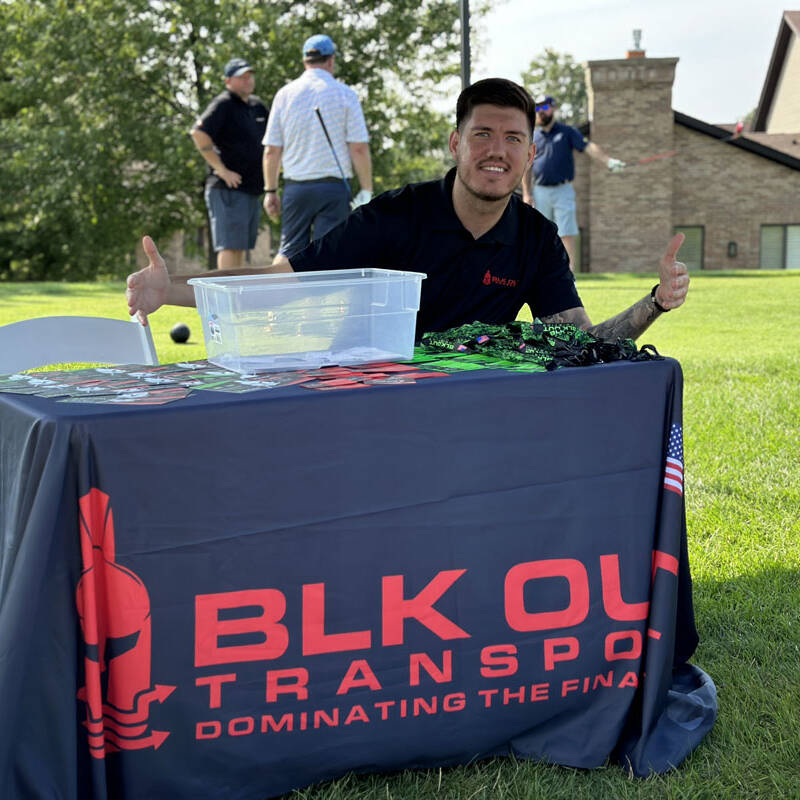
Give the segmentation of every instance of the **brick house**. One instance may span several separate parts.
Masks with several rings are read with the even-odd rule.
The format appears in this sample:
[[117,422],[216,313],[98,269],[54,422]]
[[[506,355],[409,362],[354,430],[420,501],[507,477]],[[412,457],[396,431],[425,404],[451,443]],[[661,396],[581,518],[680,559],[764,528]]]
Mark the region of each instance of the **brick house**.
[[580,271],[593,272],[651,271],[673,232],[682,231],[688,236],[680,255],[691,269],[784,268],[800,269],[800,11],[786,11],[783,16],[752,129],[736,133],[736,125],[714,125],[672,110],[671,101],[677,58],[647,58],[642,50],[629,51],[625,59],[590,61],[585,64],[590,122],[580,128],[586,136],[631,166],[614,175],[583,154],[576,157],[575,185],[580,231]]

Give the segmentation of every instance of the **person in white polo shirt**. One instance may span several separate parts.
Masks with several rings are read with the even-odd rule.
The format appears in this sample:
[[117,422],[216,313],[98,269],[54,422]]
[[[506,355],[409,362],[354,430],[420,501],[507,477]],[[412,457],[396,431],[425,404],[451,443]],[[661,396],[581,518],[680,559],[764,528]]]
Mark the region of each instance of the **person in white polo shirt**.
[[[264,208],[272,220],[281,219],[281,238],[278,252],[288,257],[322,236],[345,219],[351,208],[369,202],[372,196],[372,168],[367,129],[360,103],[354,90],[334,78],[337,51],[330,37],[318,34],[307,39],[303,47],[304,74],[279,90],[274,98],[264,139],[263,169],[265,186]],[[355,197],[351,199],[349,180],[355,171],[361,189]],[[281,165],[283,170],[283,196],[278,193],[278,181]]]

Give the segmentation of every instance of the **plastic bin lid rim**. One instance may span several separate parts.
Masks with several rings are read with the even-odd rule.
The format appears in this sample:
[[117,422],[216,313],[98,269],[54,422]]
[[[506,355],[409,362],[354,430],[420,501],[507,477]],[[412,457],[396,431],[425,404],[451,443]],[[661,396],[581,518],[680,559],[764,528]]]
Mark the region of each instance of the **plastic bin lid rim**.
[[[393,278],[418,277],[422,279],[428,278],[426,273],[370,267],[371,268],[361,268],[280,273],[269,273],[249,275],[229,276],[221,276],[194,278],[187,280],[187,284],[201,286],[213,286],[243,284],[250,282],[267,280],[286,280],[290,278],[303,277],[302,283],[308,285],[328,283],[332,276],[355,278],[359,275],[361,279],[378,278]],[[324,276],[325,280],[307,280],[308,276]]]

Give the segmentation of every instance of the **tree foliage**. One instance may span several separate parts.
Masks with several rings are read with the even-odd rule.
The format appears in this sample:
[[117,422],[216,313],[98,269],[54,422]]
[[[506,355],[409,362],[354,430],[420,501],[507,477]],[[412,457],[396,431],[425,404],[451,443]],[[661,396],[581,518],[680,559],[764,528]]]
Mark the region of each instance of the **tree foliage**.
[[256,92],[268,105],[278,88],[301,73],[301,44],[311,33],[328,32],[340,49],[337,76],[359,92],[370,132],[377,191],[440,173],[446,158],[447,118],[431,107],[438,94],[456,88],[459,63],[458,5],[450,0],[425,0],[412,4],[375,0],[335,0],[312,2],[234,0],[4,0],[0,5],[0,155],[0,279],[85,279],[100,275],[120,275],[128,270],[136,242],[144,231],[160,239],[177,230],[193,230],[206,220],[201,190],[205,167],[188,134],[194,118],[223,87],[222,67],[231,56],[248,58],[256,73]]
[[586,86],[583,67],[575,61],[570,54],[559,53],[550,48],[546,49],[532,60],[527,70],[522,73],[521,78],[523,84],[530,92],[537,102],[547,95],[553,96],[559,105],[559,119],[567,124],[579,125],[588,121],[588,106]]

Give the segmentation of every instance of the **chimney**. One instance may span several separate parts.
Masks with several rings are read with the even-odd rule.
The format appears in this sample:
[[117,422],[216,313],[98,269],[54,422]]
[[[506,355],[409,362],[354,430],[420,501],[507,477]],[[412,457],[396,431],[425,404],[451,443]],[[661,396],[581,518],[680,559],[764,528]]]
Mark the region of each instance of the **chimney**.
[[627,50],[626,57],[627,59],[636,58],[645,58],[645,51],[640,48],[641,35],[642,33],[641,29],[633,29],[634,50]]
[[643,166],[634,166],[639,159],[672,150],[674,138],[674,117],[671,101],[677,58],[648,58],[640,47],[641,31],[634,33],[634,51],[629,51],[626,58],[587,62],[585,66],[590,124],[589,139],[602,147],[609,156],[621,159],[631,166],[618,174],[612,174],[603,166],[592,160],[589,166],[589,223],[590,229],[589,262],[591,271],[640,271],[653,268],[670,238],[672,229],[672,159],[659,160]]

